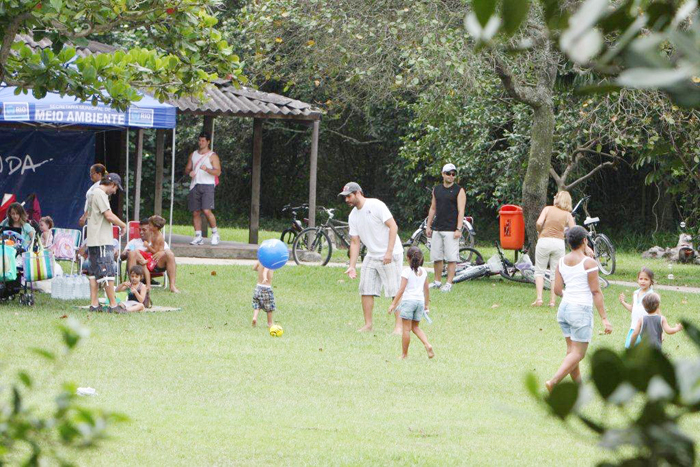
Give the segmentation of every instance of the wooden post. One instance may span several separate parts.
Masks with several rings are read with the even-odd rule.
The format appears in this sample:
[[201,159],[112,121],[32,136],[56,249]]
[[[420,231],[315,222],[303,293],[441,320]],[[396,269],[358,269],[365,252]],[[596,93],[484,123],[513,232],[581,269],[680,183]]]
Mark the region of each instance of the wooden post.
[[253,128],[253,148],[252,171],[252,190],[249,235],[249,244],[258,244],[259,219],[260,213],[261,169],[262,137],[263,120],[255,117]]
[[162,216],[162,201],[163,185],[164,163],[164,148],[165,130],[161,129],[156,129],[156,163],[155,186],[154,215]]
[[214,150],[214,137],[215,133],[214,128],[214,124],[215,116],[204,116],[203,123],[203,130],[211,135],[210,149]]
[[310,158],[309,198],[309,213],[308,218],[310,227],[314,227],[315,225],[316,206],[317,170],[318,147],[320,124],[319,120],[313,121],[312,140]]
[[[119,131],[118,140],[112,141],[110,139],[110,146],[118,141],[118,160],[116,173],[125,174],[126,170],[127,150],[127,135],[128,129]],[[117,193],[117,207],[116,214],[120,219],[124,219],[126,198],[127,198],[126,193],[119,191]],[[114,165],[108,162],[106,165],[108,169],[113,170]]]
[[136,161],[135,180],[134,211],[134,216],[133,220],[139,221],[140,217],[141,182],[142,178],[143,140],[144,133],[144,129],[137,129],[137,148]]

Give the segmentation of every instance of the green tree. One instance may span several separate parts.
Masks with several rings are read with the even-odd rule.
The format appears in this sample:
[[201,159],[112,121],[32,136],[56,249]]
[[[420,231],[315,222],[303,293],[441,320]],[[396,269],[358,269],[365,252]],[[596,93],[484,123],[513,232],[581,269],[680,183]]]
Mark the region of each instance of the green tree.
[[[82,100],[105,103],[120,108],[140,99],[136,89],[147,90],[161,100],[176,96],[200,93],[204,85],[220,77],[229,77],[236,82],[244,82],[241,61],[216,27],[218,21],[214,14],[222,2],[205,0],[7,0],[0,3],[0,80],[25,92],[30,88],[38,99],[50,92],[72,95]],[[86,46],[88,39],[101,34],[130,35],[138,45],[129,49],[84,57],[76,56],[75,46]],[[47,37],[52,43],[51,49],[32,50],[18,35],[26,35],[37,41]]]

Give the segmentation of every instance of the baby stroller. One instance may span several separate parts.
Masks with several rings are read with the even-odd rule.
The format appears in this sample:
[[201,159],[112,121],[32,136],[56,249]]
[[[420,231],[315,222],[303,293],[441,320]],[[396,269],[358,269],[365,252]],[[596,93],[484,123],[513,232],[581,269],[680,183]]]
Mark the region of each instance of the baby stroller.
[[17,267],[18,261],[21,263],[22,254],[31,250],[31,245],[26,244],[21,234],[17,229],[8,227],[2,227],[0,231],[0,268],[0,302],[7,302],[17,296],[20,304],[30,306],[34,305],[34,298],[31,283],[23,280],[23,268]]

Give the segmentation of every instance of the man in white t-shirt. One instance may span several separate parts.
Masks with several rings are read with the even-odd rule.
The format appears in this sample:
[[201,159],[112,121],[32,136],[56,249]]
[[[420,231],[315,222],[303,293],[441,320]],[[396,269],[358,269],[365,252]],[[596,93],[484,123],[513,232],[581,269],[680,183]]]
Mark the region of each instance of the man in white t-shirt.
[[88,208],[91,194],[98,187],[103,176],[107,173],[106,168],[104,165],[98,163],[91,166],[90,171],[90,178],[93,184],[86,193],[86,201],[84,207],[84,213],[79,220],[79,224],[81,227],[84,226],[88,216]]
[[213,210],[215,205],[215,189],[218,182],[218,178],[221,174],[221,166],[219,156],[210,149],[211,135],[206,132],[200,132],[198,139],[198,149],[189,156],[185,171],[191,177],[190,190],[188,197],[188,208],[192,212],[195,237],[189,244],[196,245],[201,245],[205,242],[202,235],[201,214],[204,214],[212,230],[211,245],[219,245],[220,239]]
[[[403,248],[397,234],[398,227],[386,204],[376,198],[366,198],[359,184],[351,182],[344,186],[343,191],[338,195],[344,197],[347,204],[353,208],[349,216],[349,234],[351,238],[350,255],[350,264],[345,273],[353,280],[356,276],[356,266],[361,242],[367,247],[367,254],[362,264],[359,288],[362,301],[365,324],[359,331],[364,332],[372,330],[372,314],[375,297],[380,296],[383,287],[386,297],[394,297],[398,290],[403,260]],[[402,330],[401,318],[396,311],[396,324],[393,334],[401,335]]]

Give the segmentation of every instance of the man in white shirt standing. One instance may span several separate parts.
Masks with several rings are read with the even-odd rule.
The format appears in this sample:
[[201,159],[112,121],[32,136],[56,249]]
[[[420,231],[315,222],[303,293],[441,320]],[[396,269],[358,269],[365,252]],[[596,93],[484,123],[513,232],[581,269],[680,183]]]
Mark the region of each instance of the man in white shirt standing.
[[91,166],[90,171],[90,178],[93,184],[86,193],[86,201],[84,207],[84,213],[79,220],[79,224],[81,227],[84,226],[88,216],[89,199],[92,192],[98,187],[103,176],[107,173],[106,168],[104,165],[98,163]]
[[[361,242],[367,247],[367,254],[362,264],[360,282],[359,286],[365,323],[360,332],[371,331],[373,324],[372,317],[374,298],[380,296],[383,287],[386,297],[395,297],[399,287],[403,261],[403,248],[398,236],[398,227],[391,213],[385,203],[375,198],[366,198],[359,184],[351,182],[344,186],[343,191],[338,195],[344,197],[347,204],[353,208],[349,216],[349,234],[351,238],[350,255],[350,264],[345,272],[351,280],[357,277],[356,266],[359,254]],[[396,322],[393,334],[400,335],[402,331],[401,317],[396,313]]]
[[191,243],[193,245],[202,245],[204,242],[201,225],[201,213],[203,212],[212,230],[211,245],[218,245],[220,239],[216,223],[216,219],[212,211],[214,209],[215,189],[218,178],[221,174],[220,160],[217,154],[210,149],[211,137],[208,132],[201,132],[198,139],[198,149],[190,155],[185,170],[191,177],[190,190],[188,197],[188,207],[193,215],[193,223],[195,231],[195,237]]

